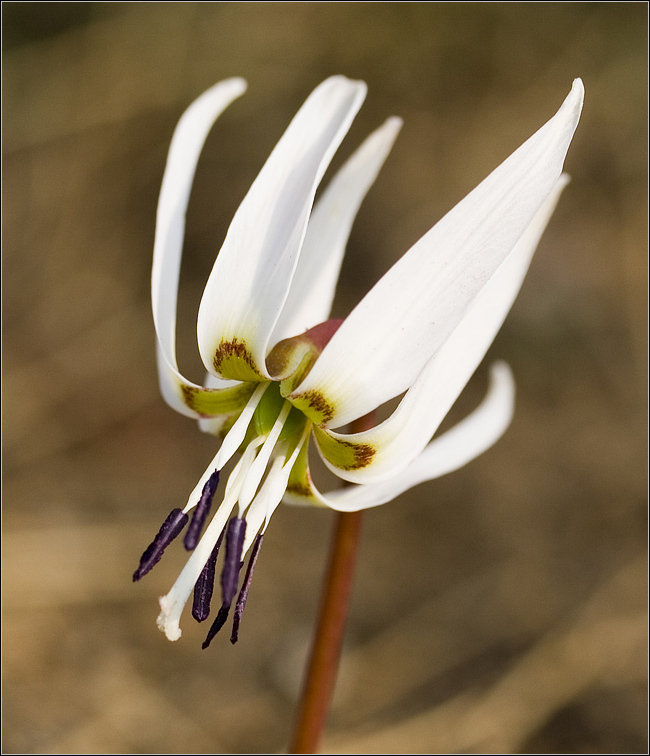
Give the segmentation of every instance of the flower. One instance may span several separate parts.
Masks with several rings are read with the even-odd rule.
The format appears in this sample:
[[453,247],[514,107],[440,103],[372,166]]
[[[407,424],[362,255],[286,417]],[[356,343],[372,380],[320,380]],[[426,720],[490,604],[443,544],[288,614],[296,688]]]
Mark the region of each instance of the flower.
[[[432,442],[431,438],[485,354],[516,297],[537,244],[567,180],[561,169],[582,108],[583,86],[579,79],[556,114],[417,242],[370,291],[344,321],[328,320],[346,241],[359,206],[384,161],[402,124],[393,117],[373,133],[338,171],[312,211],[317,186],[365,97],[366,85],[337,75],[325,81],[310,95],[271,154],[236,213],[207,282],[198,313],[198,347],[208,373],[204,387],[191,382],[179,373],[175,353],[176,304],[186,207],[199,154],[214,120],[247,87],[241,79],[224,80],[204,93],[184,113],[173,136],[158,205],[152,277],[152,297],[161,390],[166,401],[179,412],[197,419],[202,430],[222,436],[222,444],[182,510],[174,509],[142,557],[134,581],[146,574],[189,521],[184,543],[192,554],[173,587],[160,601],[159,626],[171,641],[180,638],[180,615],[193,590],[193,616],[200,622],[209,616],[219,547],[225,535],[225,556],[221,579],[221,606],[203,647],[224,624],[237,591],[244,554],[252,551],[235,608],[231,641],[235,642],[256,559],[270,517],[280,502],[310,503],[347,512],[383,504],[413,486],[461,467],[491,446],[507,428],[513,412],[514,380],[506,363],[493,364],[488,395],[472,414]],[[312,436],[323,461],[337,476],[353,485],[324,495],[316,489],[309,474],[308,447]],[[385,421],[361,433],[334,431],[403,393],[399,406]],[[241,456],[228,479],[221,504],[201,537],[222,468],[239,451]]]

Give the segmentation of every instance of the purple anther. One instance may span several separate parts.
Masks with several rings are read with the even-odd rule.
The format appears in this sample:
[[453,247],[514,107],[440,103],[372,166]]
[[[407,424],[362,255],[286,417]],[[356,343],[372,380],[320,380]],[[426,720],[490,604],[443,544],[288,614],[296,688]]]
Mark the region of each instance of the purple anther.
[[205,484],[199,501],[193,512],[193,516],[184,539],[184,545],[187,550],[193,550],[198,543],[202,528],[209,513],[219,480],[219,471],[215,470]]
[[242,588],[238,597],[234,612],[232,633],[230,639],[232,644],[236,643],[238,639],[238,635],[241,618],[247,599],[249,590],[252,580],[253,573],[261,546],[263,539],[263,534],[258,534],[254,542],[251,553]]
[[237,592],[239,573],[242,565],[241,558],[246,528],[246,520],[235,516],[229,522],[226,534],[226,551],[223,570],[221,575],[222,603],[229,606]]
[[206,649],[210,644],[212,640],[224,625],[227,619],[230,607],[230,604],[223,604],[220,608],[216,618],[211,627],[205,640],[202,645],[202,649]]
[[213,593],[217,558],[219,550],[223,537],[224,532],[223,530],[217,542],[196,583],[194,589],[192,615],[197,622],[202,622],[208,618],[210,611],[210,604]]
[[152,542],[143,553],[138,567],[132,576],[134,582],[139,580],[150,571],[161,558],[165,549],[180,533],[188,520],[188,515],[184,513],[181,509],[175,508],[166,519]]

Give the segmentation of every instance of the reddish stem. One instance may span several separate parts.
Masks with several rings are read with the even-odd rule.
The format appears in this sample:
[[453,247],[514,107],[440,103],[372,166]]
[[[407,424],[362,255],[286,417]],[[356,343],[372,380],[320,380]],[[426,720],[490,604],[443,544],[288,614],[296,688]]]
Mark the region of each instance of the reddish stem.
[[[328,568],[323,589],[319,616],[313,640],[311,655],[307,668],[292,741],[287,753],[294,754],[312,754],[317,753],[322,733],[329,713],[348,612],[350,595],[354,576],[354,570],[360,537],[363,511],[338,513],[332,538]],[[373,426],[374,412],[352,423],[351,432],[359,432]]]

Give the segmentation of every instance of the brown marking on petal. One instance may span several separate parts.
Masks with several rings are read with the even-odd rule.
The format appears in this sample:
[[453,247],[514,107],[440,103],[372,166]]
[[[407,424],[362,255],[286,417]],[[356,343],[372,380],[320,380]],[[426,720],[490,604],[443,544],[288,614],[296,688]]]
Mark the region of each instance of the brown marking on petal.
[[287,484],[286,493],[300,498],[307,501],[303,503],[308,503],[312,506],[319,508],[327,507],[316,495],[310,485],[297,482]]
[[307,498],[314,498],[312,490],[310,486],[306,484],[302,483],[295,482],[287,484],[286,491],[289,493]]
[[354,444],[355,449],[354,449],[356,469],[359,469],[368,466],[372,461],[376,453],[376,449],[370,444]]
[[200,400],[204,392],[205,391],[191,386],[181,384],[180,388],[183,396],[183,400],[186,406],[199,414],[203,417],[210,417],[210,415],[205,414],[202,407],[200,407]]
[[343,437],[330,435],[327,431],[318,428],[314,428],[315,437],[322,454],[333,466],[341,470],[348,471],[358,470],[368,466],[372,463],[377,452],[377,448],[370,443],[359,441],[347,440]]
[[376,449],[372,445],[365,443],[356,443],[337,439],[337,445],[349,448],[353,455],[353,462],[346,465],[340,465],[343,470],[355,470],[363,468],[370,465],[376,453]]
[[196,411],[195,404],[195,399],[198,392],[196,388],[187,385],[181,384],[180,387],[183,396],[183,400],[186,405],[191,409]]
[[334,417],[335,412],[333,407],[324,396],[322,393],[316,390],[310,390],[295,397],[288,397],[290,401],[307,415],[311,419],[320,425],[324,425]]
[[216,372],[226,378],[245,381],[263,378],[259,371],[245,342],[236,338],[226,341],[221,341],[215,352],[213,359],[213,365]]
[[257,371],[254,363],[245,343],[235,338],[229,341],[222,341],[216,351],[213,360],[213,364],[216,370],[219,370],[224,359],[234,357],[245,362],[252,370]]

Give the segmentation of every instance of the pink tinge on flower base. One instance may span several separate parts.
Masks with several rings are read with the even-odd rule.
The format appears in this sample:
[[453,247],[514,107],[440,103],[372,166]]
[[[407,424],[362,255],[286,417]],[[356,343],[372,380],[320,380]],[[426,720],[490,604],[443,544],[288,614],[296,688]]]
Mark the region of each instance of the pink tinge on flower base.
[[[172,408],[198,420],[201,430],[221,437],[221,446],[182,509],[173,510],[144,554],[133,580],[149,572],[195,511],[184,541],[191,555],[170,592],[161,598],[158,624],[170,640],[179,639],[181,611],[194,590],[193,616],[200,622],[209,618],[219,546],[226,540],[221,579],[221,604],[203,648],[226,622],[247,552],[252,551],[235,607],[231,642],[236,641],[263,535],[280,501],[354,511],[383,504],[411,487],[458,469],[495,444],[510,423],[514,405],[514,379],[503,361],[491,365],[489,391],[480,406],[456,426],[432,440],[436,430],[485,355],[518,294],[534,251],[568,179],[561,170],[579,119],[583,98],[583,84],[578,78],[557,113],[407,251],[343,321],[328,321],[347,240],[358,208],[377,175],[402,125],[394,116],[372,133],[336,174],[314,206],[314,193],[366,95],[366,84],[335,75],[316,88],[287,128],[237,211],[210,274],[199,309],[197,330],[199,351],[208,372],[203,386],[188,381],[179,371],[175,351],[176,308],[186,209],[199,153],[216,117],[247,88],[243,79],[224,80],[200,96],[182,116],[172,139],[158,206],[152,277],[152,299],[161,392]],[[308,447],[311,437],[327,467],[351,485],[325,494],[316,489],[309,474]],[[404,392],[398,407],[384,422],[358,434],[335,431]],[[221,471],[236,453],[240,456],[225,485],[221,501],[202,535]]]

